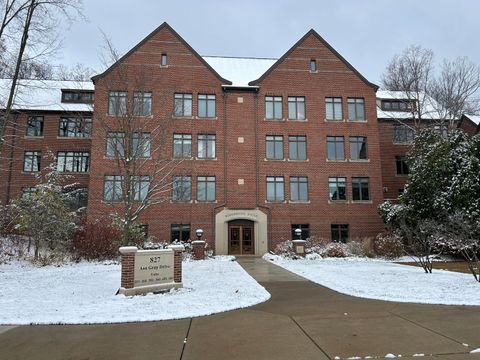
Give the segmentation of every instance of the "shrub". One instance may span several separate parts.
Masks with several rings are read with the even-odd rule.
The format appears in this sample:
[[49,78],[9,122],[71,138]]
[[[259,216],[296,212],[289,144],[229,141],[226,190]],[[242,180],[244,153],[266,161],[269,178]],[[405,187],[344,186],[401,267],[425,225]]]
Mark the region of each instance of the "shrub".
[[346,244],[347,246],[347,252],[352,255],[356,256],[369,257],[374,257],[375,253],[373,247],[373,242],[374,242],[372,238],[366,237],[367,238],[356,239],[351,241]]
[[347,245],[342,243],[340,243],[330,242],[326,247],[322,253],[319,254],[323,257],[332,257],[337,258],[346,257],[347,255]]
[[274,250],[274,254],[277,255],[287,258],[297,258],[293,250],[293,244],[291,240],[286,240],[288,241],[284,241],[277,244]]
[[330,242],[331,241],[325,239],[312,236],[306,239],[306,253],[314,253],[321,254],[326,248]]
[[375,253],[379,256],[385,257],[387,259],[394,259],[400,257],[404,252],[404,247],[402,242],[400,238],[395,235],[391,233],[382,233],[377,235],[374,242],[374,247]]
[[75,233],[72,244],[72,252],[77,259],[98,260],[112,259],[118,257],[118,250],[121,245],[121,233],[118,228],[111,224],[100,222],[95,223],[88,223],[78,230]]

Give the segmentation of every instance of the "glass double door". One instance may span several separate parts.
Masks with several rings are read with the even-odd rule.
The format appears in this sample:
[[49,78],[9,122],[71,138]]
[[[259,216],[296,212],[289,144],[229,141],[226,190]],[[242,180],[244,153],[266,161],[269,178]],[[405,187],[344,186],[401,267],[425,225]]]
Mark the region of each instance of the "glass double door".
[[228,229],[229,235],[229,254],[236,255],[252,255],[255,253],[254,246],[254,228],[253,224],[241,224],[230,224]]

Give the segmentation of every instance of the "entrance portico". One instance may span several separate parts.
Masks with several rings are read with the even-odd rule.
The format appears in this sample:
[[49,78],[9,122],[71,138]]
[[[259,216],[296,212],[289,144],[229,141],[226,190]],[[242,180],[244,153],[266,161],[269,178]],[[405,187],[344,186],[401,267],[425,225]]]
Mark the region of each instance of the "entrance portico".
[[225,209],[216,214],[215,221],[215,253],[218,255],[225,255],[229,254],[236,255],[261,255],[268,251],[267,230],[267,215],[258,209]]

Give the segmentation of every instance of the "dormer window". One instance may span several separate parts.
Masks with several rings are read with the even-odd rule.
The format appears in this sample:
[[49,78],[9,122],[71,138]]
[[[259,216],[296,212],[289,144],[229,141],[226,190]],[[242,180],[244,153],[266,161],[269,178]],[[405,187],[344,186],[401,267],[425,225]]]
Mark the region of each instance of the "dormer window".
[[94,91],[86,90],[62,90],[62,102],[67,103],[93,103],[94,99]]
[[381,102],[381,106],[382,110],[389,111],[410,111],[414,109],[414,100],[410,100],[407,99],[403,100],[382,100]]
[[316,72],[317,70],[317,64],[315,59],[311,59],[310,62],[310,72]]
[[167,54],[162,54],[161,57],[161,66],[167,66]]

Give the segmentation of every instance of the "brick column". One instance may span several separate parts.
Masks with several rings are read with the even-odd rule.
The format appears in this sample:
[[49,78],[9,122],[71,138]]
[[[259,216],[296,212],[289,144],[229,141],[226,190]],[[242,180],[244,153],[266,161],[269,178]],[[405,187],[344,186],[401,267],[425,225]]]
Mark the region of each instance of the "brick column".
[[183,245],[171,245],[167,247],[175,252],[174,253],[174,282],[177,283],[182,283],[182,262],[184,247]]
[[294,253],[298,256],[305,257],[305,251],[306,241],[304,240],[294,240],[292,241],[293,245],[293,249]]
[[197,260],[204,260],[205,256],[205,241],[201,240],[197,240],[190,242],[192,243],[194,259]]
[[135,255],[137,251],[137,247],[131,246],[122,247],[118,250],[121,254],[121,287],[126,289],[130,289],[134,287],[134,275],[135,259]]

